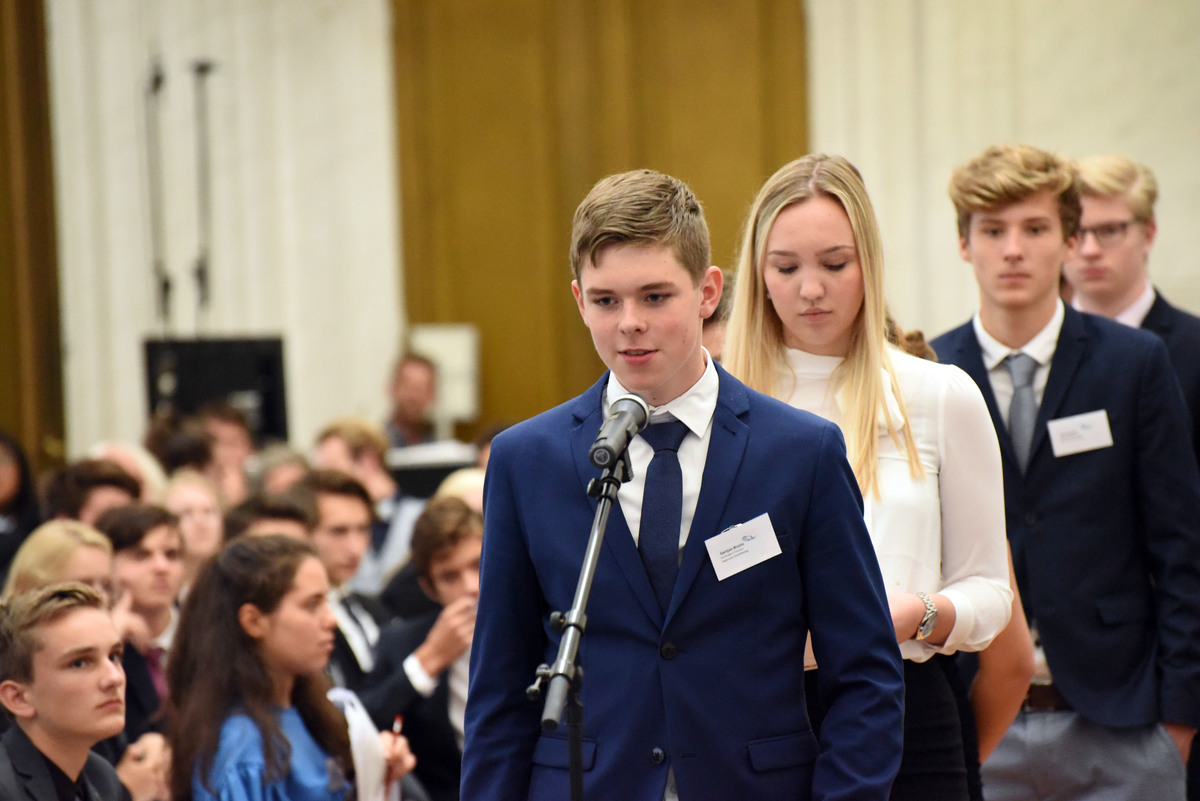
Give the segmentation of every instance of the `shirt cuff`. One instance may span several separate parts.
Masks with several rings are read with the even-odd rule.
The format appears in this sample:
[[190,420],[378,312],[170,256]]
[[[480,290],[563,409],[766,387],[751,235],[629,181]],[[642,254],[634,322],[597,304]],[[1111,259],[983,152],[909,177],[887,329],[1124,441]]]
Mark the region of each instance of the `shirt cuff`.
[[437,680],[429,675],[423,668],[415,653],[408,656],[401,665],[414,689],[422,696],[428,698],[433,694],[437,686]]

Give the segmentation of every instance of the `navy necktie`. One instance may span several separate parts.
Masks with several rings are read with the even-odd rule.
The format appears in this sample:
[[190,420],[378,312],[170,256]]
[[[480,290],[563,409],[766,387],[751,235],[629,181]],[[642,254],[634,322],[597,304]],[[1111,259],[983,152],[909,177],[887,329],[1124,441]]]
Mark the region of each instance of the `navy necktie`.
[[1033,358],[1024,353],[1014,352],[1007,357],[1007,367],[1013,380],[1014,392],[1009,411],[1009,431],[1015,454],[1022,472],[1027,469],[1031,454],[1031,447],[1038,406],[1032,384],[1033,376],[1038,364]]
[[677,454],[678,447],[688,432],[686,425],[678,420],[649,425],[640,434],[656,451],[647,470],[640,521],[639,552],[663,613],[668,609],[678,569],[678,557],[682,512],[682,473]]

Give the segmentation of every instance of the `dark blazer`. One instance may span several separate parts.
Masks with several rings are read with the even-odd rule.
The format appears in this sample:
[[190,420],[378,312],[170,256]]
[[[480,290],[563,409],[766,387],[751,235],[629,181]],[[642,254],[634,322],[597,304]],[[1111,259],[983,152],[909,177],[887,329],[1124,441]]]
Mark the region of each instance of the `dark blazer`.
[[[581,648],[585,797],[661,801],[670,766],[683,799],[886,799],[900,761],[903,699],[902,670],[876,558],[863,521],[861,500],[838,427],[748,389],[718,366],[719,391],[700,495],[669,608],[662,612],[621,511],[614,507],[595,573]],[[473,644],[461,797],[470,799],[556,801],[569,797],[566,727],[547,734],[540,730],[541,704],[524,696],[539,663],[553,663],[561,636],[547,623],[550,611],[570,608],[596,505],[584,488],[598,474],[586,454],[600,429],[606,375],[587,392],[496,437],[487,476],[480,600]],[[782,553],[719,582],[704,541],[767,512]],[[821,669],[822,697],[829,710],[818,741],[811,731],[805,707],[802,655],[810,628]]]
[[[41,753],[18,726],[13,725],[0,738],[0,799],[7,801],[57,801],[57,794],[49,771]],[[82,774],[91,797],[90,801],[127,801],[130,796],[121,784],[113,767],[106,760],[90,752]]]
[[[977,382],[989,407],[1002,451],[1008,532],[1019,588],[1028,617],[1035,621],[1056,686],[1081,716],[1106,726],[1125,727],[1165,720],[1200,726],[1200,475],[1187,437],[1186,408],[1164,346],[1156,336],[1067,308],[1035,427],[1029,467],[1022,476],[988,378],[973,327],[969,323],[932,341],[942,361],[959,366]],[[1047,420],[1105,409],[1114,443],[1111,447],[1055,458],[1047,432]]]
[[1180,383],[1190,413],[1191,433],[1194,451],[1200,461],[1200,318],[1187,313],[1171,305],[1158,293],[1141,327],[1156,334],[1164,340],[1170,359]]
[[161,732],[165,730],[163,720],[159,714],[161,702],[155,689],[145,658],[131,643],[127,642],[122,659],[126,677],[126,723],[125,732],[128,743],[133,743],[144,734],[150,731]]
[[[327,669],[335,685],[344,687],[356,692],[361,688],[366,675],[340,627],[335,630],[334,646]],[[378,604],[371,599],[356,593],[351,593],[348,597],[357,602],[356,615],[360,610],[372,619],[381,630],[389,616]]]
[[390,625],[381,632],[374,669],[365,680],[359,696],[377,726],[383,731],[390,728],[396,715],[404,716],[403,730],[417,759],[415,774],[433,801],[458,801],[462,755],[448,714],[449,694],[448,673],[444,672],[439,678],[434,693],[426,699],[415,689],[402,667],[403,663],[427,637],[439,615],[435,613],[416,620]]

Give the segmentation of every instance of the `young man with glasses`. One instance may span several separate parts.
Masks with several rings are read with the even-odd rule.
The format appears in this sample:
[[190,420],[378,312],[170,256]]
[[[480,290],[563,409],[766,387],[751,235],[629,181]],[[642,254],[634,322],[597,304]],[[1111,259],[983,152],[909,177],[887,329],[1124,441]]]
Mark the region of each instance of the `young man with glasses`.
[[[1129,326],[1149,330],[1164,340],[1189,407],[1194,448],[1200,460],[1200,344],[1200,319],[1170,305],[1149,281],[1147,265],[1156,234],[1154,206],[1158,191],[1154,174],[1148,167],[1117,154],[1088,158],[1078,164],[1082,206],[1082,217],[1078,247],[1065,266],[1066,277],[1074,289],[1073,305],[1078,309],[1110,318]],[[1193,797],[1200,799],[1199,791]]]

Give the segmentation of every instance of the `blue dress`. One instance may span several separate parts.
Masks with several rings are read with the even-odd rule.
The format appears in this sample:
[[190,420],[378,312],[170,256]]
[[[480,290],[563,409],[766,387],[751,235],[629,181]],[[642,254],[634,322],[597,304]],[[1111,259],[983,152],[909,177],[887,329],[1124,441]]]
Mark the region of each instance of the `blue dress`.
[[192,780],[194,801],[347,801],[353,797],[350,785],[332,759],[320,746],[310,734],[295,708],[276,710],[283,734],[290,744],[291,750],[288,773],[283,778],[267,783],[265,777],[266,768],[260,731],[250,718],[240,714],[231,715],[222,726],[219,744],[209,779],[211,792],[204,787],[197,773]]

